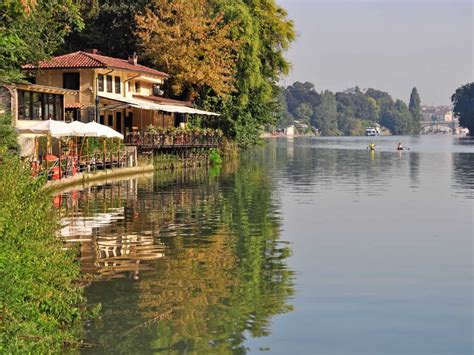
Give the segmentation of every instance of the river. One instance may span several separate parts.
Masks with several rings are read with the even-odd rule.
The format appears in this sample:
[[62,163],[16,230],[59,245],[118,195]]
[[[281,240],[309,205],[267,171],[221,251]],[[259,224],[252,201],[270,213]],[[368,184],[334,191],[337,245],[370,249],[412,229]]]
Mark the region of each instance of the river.
[[[160,172],[66,191],[55,197],[54,203],[62,215],[62,234],[69,245],[80,244],[82,271],[101,276],[85,290],[90,305],[102,304],[101,317],[85,322],[85,341],[96,345],[80,351],[84,353],[136,354],[163,353],[169,354],[252,353],[346,355],[390,354],[397,355],[469,355],[473,353],[474,139],[445,136],[422,136],[418,137],[373,137],[378,150],[369,153],[366,148],[371,139],[365,137],[269,139],[265,146],[243,153],[240,159],[216,168],[183,172]],[[409,150],[398,152],[394,149],[400,139]]]

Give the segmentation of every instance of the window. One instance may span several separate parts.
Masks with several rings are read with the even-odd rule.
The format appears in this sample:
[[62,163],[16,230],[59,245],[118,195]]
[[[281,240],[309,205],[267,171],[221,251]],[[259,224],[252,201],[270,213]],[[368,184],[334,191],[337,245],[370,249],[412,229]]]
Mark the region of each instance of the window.
[[113,128],[113,115],[108,115],[108,122],[107,124],[108,126]]
[[135,82],[135,91],[136,93],[140,93],[140,82],[136,81]]
[[114,77],[115,81],[115,93],[120,94],[121,92],[121,78],[117,76]]
[[63,95],[55,94],[51,94],[18,90],[18,119],[23,120],[45,120],[50,118],[56,120],[64,120],[63,103]]
[[112,93],[113,91],[113,77],[111,75],[107,75],[107,92]]
[[63,73],[63,88],[75,90],[79,90],[80,88],[80,74],[78,73]]
[[99,74],[98,77],[98,85],[97,83],[98,87],[98,91],[103,92],[104,90],[104,76],[103,74]]
[[44,95],[45,109],[45,119],[54,119],[55,117],[55,110],[54,99],[54,95],[50,94],[42,94]]
[[17,97],[18,103],[18,118],[20,119],[24,119],[25,117],[25,106],[24,95],[24,91],[19,90],[18,93]]
[[24,119],[28,120],[31,119],[31,92],[26,91],[25,93],[24,91]]
[[41,100],[41,94],[37,92],[33,92],[35,93],[32,93],[32,111],[33,111],[32,115],[33,119],[41,119],[42,115]]

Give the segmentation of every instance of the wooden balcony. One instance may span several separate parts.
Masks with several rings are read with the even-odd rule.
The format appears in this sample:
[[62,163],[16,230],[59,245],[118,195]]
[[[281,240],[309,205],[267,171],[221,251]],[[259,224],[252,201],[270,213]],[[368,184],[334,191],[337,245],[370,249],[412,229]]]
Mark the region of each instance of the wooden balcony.
[[220,146],[222,138],[216,135],[209,135],[189,133],[170,135],[146,132],[142,133],[130,133],[125,136],[125,145],[135,146],[140,150],[148,150],[187,149],[200,148],[204,149],[217,148]]

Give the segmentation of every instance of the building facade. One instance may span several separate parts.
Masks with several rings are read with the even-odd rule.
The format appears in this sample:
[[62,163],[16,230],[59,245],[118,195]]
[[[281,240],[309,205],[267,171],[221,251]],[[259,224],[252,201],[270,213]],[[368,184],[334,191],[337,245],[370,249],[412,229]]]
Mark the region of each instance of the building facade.
[[149,125],[166,128],[178,126],[187,120],[187,114],[215,114],[194,109],[191,103],[163,98],[161,88],[168,76],[167,74],[139,64],[136,55],[130,56],[127,60],[100,55],[95,49],[87,52],[80,51],[52,58],[37,65],[24,65],[23,70],[28,71],[38,85],[60,88],[75,92],[75,95],[64,96],[64,120],[68,121],[77,120],[88,122],[95,120],[112,128],[125,135],[129,133],[142,131]]

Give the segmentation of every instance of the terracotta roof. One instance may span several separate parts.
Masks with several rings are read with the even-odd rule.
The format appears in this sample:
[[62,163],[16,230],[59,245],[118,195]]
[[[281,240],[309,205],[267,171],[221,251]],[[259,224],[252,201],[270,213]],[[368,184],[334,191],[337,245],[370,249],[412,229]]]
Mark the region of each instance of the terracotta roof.
[[181,101],[162,97],[158,96],[154,96],[136,95],[136,94],[132,97],[147,100],[161,104],[167,104],[176,105],[180,106],[193,107],[193,106],[192,102],[188,101]]
[[37,66],[30,64],[25,65],[21,68],[28,70],[29,69],[56,69],[79,68],[112,68],[144,73],[156,76],[164,77],[168,77],[168,74],[156,70],[142,65],[129,63],[127,60],[79,51],[61,56],[54,57],[49,60],[43,61]]

